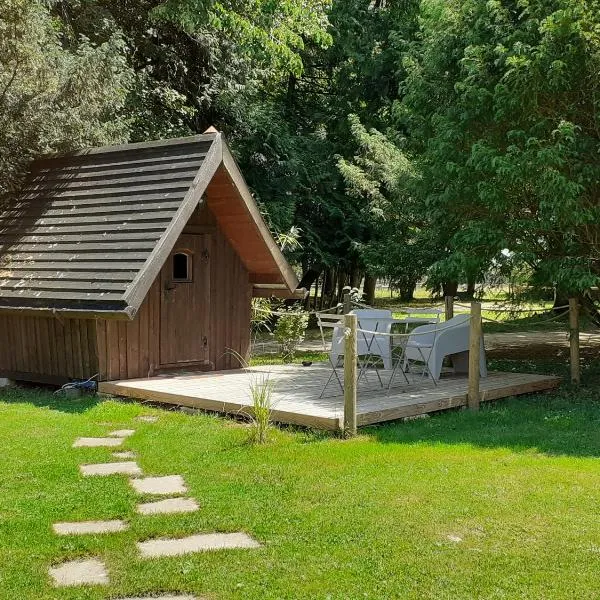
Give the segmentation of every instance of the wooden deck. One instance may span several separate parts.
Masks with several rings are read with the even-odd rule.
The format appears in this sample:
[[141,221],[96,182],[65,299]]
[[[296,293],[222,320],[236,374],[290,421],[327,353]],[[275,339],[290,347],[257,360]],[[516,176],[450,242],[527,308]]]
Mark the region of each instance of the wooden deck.
[[[332,380],[326,390],[324,398],[318,398],[331,370],[326,364],[314,364],[308,368],[297,365],[273,366],[203,373],[173,374],[143,379],[101,382],[98,390],[103,393],[230,414],[248,413],[251,404],[249,391],[250,383],[267,375],[274,384],[272,417],[274,421],[330,430],[340,429],[343,422],[343,397],[337,381]],[[367,382],[362,378],[358,390],[358,425],[362,426],[407,417],[412,417],[437,411],[466,405],[467,379],[462,376],[444,376],[435,387],[431,381],[417,377],[409,384],[402,385],[397,375],[394,385],[389,393],[379,385],[375,373],[369,372]],[[530,374],[494,372],[481,381],[482,401],[486,401],[557,388],[560,378]],[[383,381],[386,386],[390,372],[380,371]]]

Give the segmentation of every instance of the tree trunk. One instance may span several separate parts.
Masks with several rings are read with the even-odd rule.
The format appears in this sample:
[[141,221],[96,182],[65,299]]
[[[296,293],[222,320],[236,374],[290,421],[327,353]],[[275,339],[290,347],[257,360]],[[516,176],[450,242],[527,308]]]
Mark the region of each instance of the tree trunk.
[[442,283],[442,294],[445,298],[445,296],[450,296],[452,297],[456,296],[458,289],[458,281],[447,281]]
[[377,277],[365,273],[365,275],[363,290],[364,295],[366,304],[373,306],[375,301],[375,292],[377,280]]
[[351,270],[350,277],[350,286],[353,288],[359,288],[361,280],[361,273],[359,268],[355,265],[353,265]]
[[407,286],[403,286],[399,288],[399,297],[402,302],[412,302],[414,298],[414,292],[416,287],[416,283]]
[[467,289],[466,293],[468,298],[473,298],[475,294],[476,284],[475,280],[471,279],[469,279],[467,285]]

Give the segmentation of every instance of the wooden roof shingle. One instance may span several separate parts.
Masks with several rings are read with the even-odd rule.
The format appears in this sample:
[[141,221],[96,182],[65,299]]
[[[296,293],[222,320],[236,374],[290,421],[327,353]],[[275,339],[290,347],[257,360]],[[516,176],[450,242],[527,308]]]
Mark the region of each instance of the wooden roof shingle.
[[[146,143],[98,148],[34,162],[21,190],[0,212],[0,310],[26,312],[51,311],[66,314],[133,317],[189,218],[223,160],[223,142],[220,133],[211,133],[192,137]],[[273,239],[261,229],[264,241],[281,280],[291,292],[295,284],[289,267],[273,247]]]

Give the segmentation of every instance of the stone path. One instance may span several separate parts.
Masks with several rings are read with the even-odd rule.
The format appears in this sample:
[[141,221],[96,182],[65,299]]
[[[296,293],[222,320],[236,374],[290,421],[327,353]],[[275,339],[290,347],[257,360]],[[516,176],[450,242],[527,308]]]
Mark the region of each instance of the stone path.
[[108,574],[104,563],[97,559],[87,559],[67,562],[55,567],[49,568],[49,573],[54,582],[57,587],[88,585],[108,585],[109,581]]
[[[200,507],[195,499],[183,496],[188,490],[182,475],[174,475],[143,477],[143,471],[133,459],[137,454],[128,450],[112,452],[113,458],[122,459],[118,462],[111,462],[79,465],[80,471],[84,477],[119,475],[131,475],[130,484],[140,496],[175,496],[171,498],[143,502],[137,505],[136,510],[140,515],[175,514],[196,512]],[[156,558],[182,555],[190,553],[243,548],[257,548],[261,545],[245,533],[203,533],[177,539],[154,539],[136,543],[141,558]],[[109,585],[109,577],[105,564],[96,557],[66,562],[49,568],[49,575],[56,587],[91,585]],[[52,526],[55,534],[61,536],[71,536],[118,533],[129,529],[129,524],[122,520],[104,521],[60,522]],[[73,448],[94,447],[112,448],[121,445],[125,439],[135,433],[135,429],[123,429],[109,432],[106,437],[79,437],[73,444]],[[201,600],[193,595],[166,595],[161,596],[129,597],[121,600]],[[140,415],[135,420],[153,424],[158,418],[151,415]]]
[[72,447],[116,447],[121,445],[123,441],[123,438],[107,437],[80,437],[75,440]]
[[176,556],[191,553],[214,550],[246,548],[257,548],[261,545],[244,533],[212,533],[210,534],[202,534],[176,539],[162,539],[150,540],[143,542],[138,542],[137,545],[143,558],[152,558]]
[[132,486],[138,494],[166,495],[186,494],[187,488],[183,479],[180,475],[171,475],[173,476],[149,477],[129,480]]
[[139,504],[137,506],[137,512],[144,515],[157,514],[169,514],[194,512],[199,510],[199,506],[195,500],[191,498],[183,498],[180,497]]
[[112,455],[114,458],[123,459],[131,459],[136,458],[136,453],[132,451],[120,451],[118,452],[113,452]]
[[80,465],[80,471],[85,476],[105,476],[117,474],[136,475],[141,475],[142,471],[135,461],[124,461],[123,462],[111,463],[100,463],[96,464]]
[[99,521],[75,522],[57,523],[53,525],[54,532],[59,535],[73,535],[94,534],[118,532],[127,530],[130,526],[122,520],[112,520],[110,521]]

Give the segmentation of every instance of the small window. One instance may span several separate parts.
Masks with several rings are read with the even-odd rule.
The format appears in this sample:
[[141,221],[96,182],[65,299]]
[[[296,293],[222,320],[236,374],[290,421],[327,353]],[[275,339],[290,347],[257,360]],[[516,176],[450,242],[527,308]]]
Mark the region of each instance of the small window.
[[192,279],[192,271],[191,267],[192,257],[186,253],[178,252],[173,255],[172,274],[173,281],[186,282],[190,282]]

